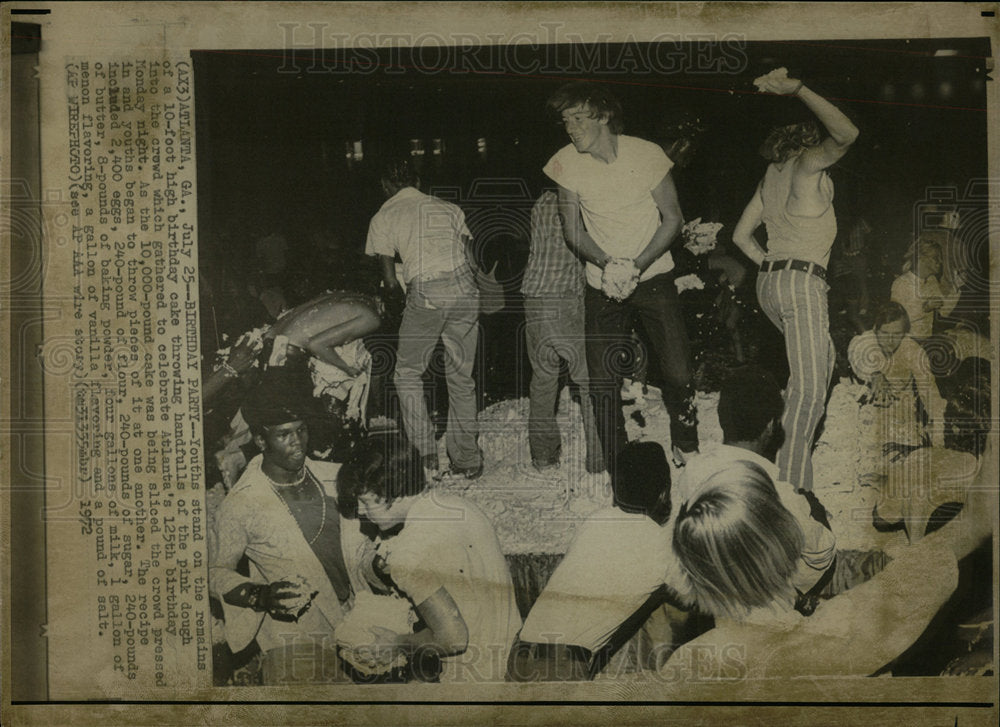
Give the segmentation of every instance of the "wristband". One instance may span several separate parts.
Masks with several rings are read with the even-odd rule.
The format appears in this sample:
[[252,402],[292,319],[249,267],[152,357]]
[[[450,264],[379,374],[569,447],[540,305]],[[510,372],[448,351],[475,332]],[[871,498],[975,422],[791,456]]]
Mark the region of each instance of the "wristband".
[[789,95],[796,96],[802,88],[804,84],[803,80],[799,80],[798,85]]

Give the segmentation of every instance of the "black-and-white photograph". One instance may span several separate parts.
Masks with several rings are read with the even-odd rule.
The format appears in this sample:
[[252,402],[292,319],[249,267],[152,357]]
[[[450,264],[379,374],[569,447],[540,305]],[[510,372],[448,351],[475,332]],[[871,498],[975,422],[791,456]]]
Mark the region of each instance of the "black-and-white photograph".
[[735,35],[702,42],[666,37],[661,42],[302,49],[294,41],[318,30],[290,25],[285,49],[192,52],[197,108],[199,267],[207,508],[217,544],[209,562],[215,685],[602,680],[722,681],[772,677],[993,674],[991,511],[975,487],[991,424],[986,82],[993,65],[988,38],[747,42]]
[[0,477],[4,551],[3,724],[608,724],[695,723],[980,725],[996,723],[997,398],[992,391],[997,344],[997,237],[995,5],[939,3],[40,3],[6,3],[0,74],[11,98],[0,119],[12,142],[0,161],[2,324],[9,352],[0,362]]

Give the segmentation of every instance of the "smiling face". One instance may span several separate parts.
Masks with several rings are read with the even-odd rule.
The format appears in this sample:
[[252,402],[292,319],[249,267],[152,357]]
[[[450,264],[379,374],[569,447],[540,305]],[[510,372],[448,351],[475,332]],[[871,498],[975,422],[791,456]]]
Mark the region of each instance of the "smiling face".
[[608,122],[607,117],[599,115],[588,104],[578,104],[562,111],[561,116],[564,127],[577,151],[581,153],[593,152],[605,134],[610,133],[607,127]]
[[903,320],[893,320],[885,323],[875,331],[876,338],[880,347],[886,355],[892,355],[898,348],[903,338],[906,334],[906,327]]
[[304,421],[293,421],[283,424],[264,427],[264,433],[256,436],[255,441],[263,453],[265,467],[280,469],[290,473],[299,473],[305,464],[306,450],[308,442],[308,427]]
[[390,503],[377,494],[369,492],[358,495],[357,499],[360,513],[377,526],[382,531],[389,530],[405,521],[406,510],[401,499],[394,500]]

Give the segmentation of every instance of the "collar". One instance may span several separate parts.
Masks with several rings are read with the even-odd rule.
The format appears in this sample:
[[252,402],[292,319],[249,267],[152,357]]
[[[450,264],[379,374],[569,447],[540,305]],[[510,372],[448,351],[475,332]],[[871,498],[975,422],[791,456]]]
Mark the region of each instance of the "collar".
[[401,200],[425,195],[418,189],[411,186],[407,186],[396,192],[388,201]]

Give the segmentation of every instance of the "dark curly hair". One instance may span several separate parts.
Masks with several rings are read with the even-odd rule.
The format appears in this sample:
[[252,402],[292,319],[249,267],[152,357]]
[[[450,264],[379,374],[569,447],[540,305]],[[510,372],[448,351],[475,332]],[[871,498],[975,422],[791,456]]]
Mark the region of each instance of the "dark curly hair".
[[896,321],[903,321],[904,325],[904,333],[908,333],[910,329],[910,322],[909,317],[904,307],[895,301],[890,301],[879,308],[873,320],[873,329],[876,331],[886,324]]
[[357,445],[338,473],[337,480],[338,501],[351,509],[359,496],[368,493],[379,496],[388,503],[400,497],[416,495],[425,490],[426,482],[419,452],[402,436],[395,434],[377,434],[368,437]]
[[723,384],[719,396],[717,411],[725,442],[752,441],[761,436],[772,421],[781,419],[785,407],[781,389],[770,372],[758,366],[748,366],[733,371]]
[[419,176],[409,159],[399,159],[389,163],[384,167],[381,178],[385,184],[393,189],[398,190],[407,187],[419,187]]
[[786,161],[796,151],[818,145],[822,139],[818,125],[813,121],[798,123],[774,128],[760,147],[759,153],[770,162],[779,163]]

